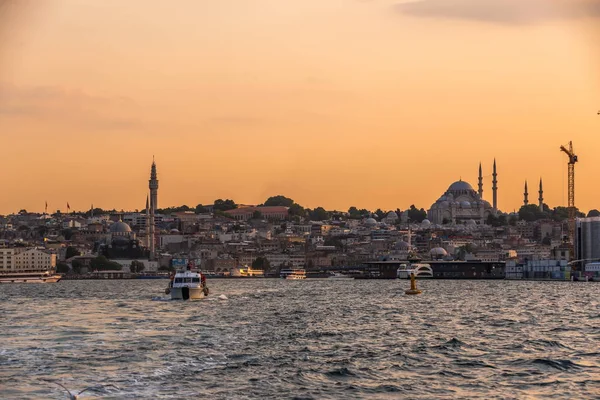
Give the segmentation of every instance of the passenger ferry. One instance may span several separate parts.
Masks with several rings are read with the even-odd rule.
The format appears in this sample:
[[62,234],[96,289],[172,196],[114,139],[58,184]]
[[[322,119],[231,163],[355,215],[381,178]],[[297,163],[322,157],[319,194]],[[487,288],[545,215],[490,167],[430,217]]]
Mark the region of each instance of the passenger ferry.
[[428,264],[414,263],[416,264],[403,264],[398,268],[397,273],[397,277],[400,279],[410,279],[411,273],[414,273],[416,278],[433,278],[433,271],[430,265]]
[[284,279],[293,280],[299,280],[306,279],[306,271],[303,269],[284,269],[280,271],[280,277]]
[[55,273],[51,271],[40,271],[38,272],[20,272],[4,273],[0,273],[0,284],[3,283],[56,283],[62,279],[62,275]]
[[171,300],[195,300],[202,299],[208,296],[209,290],[206,284],[206,280],[200,271],[192,271],[192,267],[189,263],[186,270],[180,270],[176,272],[174,276],[172,276],[169,286],[165,291],[166,294],[171,294]]
[[263,270],[253,269],[251,267],[245,266],[244,267],[236,268],[231,269],[230,274],[231,277],[264,277],[264,272]]

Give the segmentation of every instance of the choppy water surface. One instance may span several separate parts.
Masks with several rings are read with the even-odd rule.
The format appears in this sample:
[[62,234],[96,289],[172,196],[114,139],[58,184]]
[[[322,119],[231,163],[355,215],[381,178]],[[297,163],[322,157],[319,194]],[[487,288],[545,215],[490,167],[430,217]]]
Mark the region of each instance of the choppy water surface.
[[592,283],[457,281],[420,281],[424,294],[417,296],[400,295],[409,283],[405,281],[303,280],[210,280],[211,298],[196,302],[157,301],[167,281],[68,281],[43,285],[0,285],[0,397],[11,399],[67,398],[63,391],[39,379],[52,378],[77,391],[100,382],[118,385],[99,393],[86,393],[81,397],[114,399],[131,398],[258,398],[370,398],[585,398],[600,396],[600,284]]

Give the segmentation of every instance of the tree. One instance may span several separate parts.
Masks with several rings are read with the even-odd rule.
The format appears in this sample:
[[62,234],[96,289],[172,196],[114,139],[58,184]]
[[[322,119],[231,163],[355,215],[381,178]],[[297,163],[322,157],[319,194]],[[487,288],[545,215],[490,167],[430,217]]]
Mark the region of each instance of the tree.
[[554,208],[551,212],[551,218],[555,221],[559,222],[567,220],[569,217],[569,208],[567,207],[559,206]]
[[75,247],[69,246],[68,246],[66,250],[66,254],[65,257],[67,260],[75,256],[79,256],[80,254],[80,253]]
[[548,234],[547,236],[543,238],[542,243],[544,245],[550,246],[551,244],[551,238]]
[[294,204],[295,204],[294,200],[293,200],[282,195],[278,195],[270,197],[265,201],[264,206],[281,206],[290,207]]
[[408,211],[407,210],[409,220],[412,222],[416,222],[419,223],[423,221],[423,220],[427,218],[427,213],[423,208],[419,209],[416,208],[413,203],[413,205],[411,205]]
[[587,217],[596,217],[600,216],[600,211],[596,210],[598,209],[593,209],[588,212]]
[[318,207],[313,210],[309,212],[309,218],[314,221],[321,221],[329,219],[329,213],[322,207]]
[[71,229],[63,229],[61,232],[62,236],[66,239],[64,240],[71,240],[73,233]]
[[133,260],[130,266],[130,271],[133,273],[138,273],[142,272],[145,268],[145,266],[143,262],[137,260]]
[[529,204],[531,205],[525,205],[520,208],[519,213],[519,219],[529,222],[538,221],[536,220],[547,218],[547,214],[541,211],[537,205]]
[[303,207],[296,203],[294,203],[289,207],[288,212],[288,214],[292,216],[299,217],[305,217],[306,215],[306,211]]
[[65,263],[58,263],[56,267],[56,272],[61,274],[65,274],[69,272],[69,266]]
[[201,204],[198,204],[195,209],[195,213],[197,214],[208,213],[208,209]]
[[213,208],[214,210],[219,211],[225,211],[235,209],[238,207],[236,203],[232,200],[228,199],[224,200],[220,199],[216,199],[214,203]]
[[486,219],[486,224],[491,226],[494,227],[506,226],[508,224],[508,220],[506,216],[502,214],[498,216],[496,216],[493,214],[489,214],[487,220]]
[[252,219],[254,219],[258,220],[262,219],[262,215],[260,211],[256,210],[255,210],[252,215]]
[[196,210],[186,205],[182,205],[182,206],[173,207],[169,207],[161,209],[157,209],[156,212],[158,214],[164,214],[169,215],[177,212],[194,211]]
[[269,271],[271,267],[269,261],[265,257],[259,256],[254,260],[252,264],[252,268],[258,270]]
[[122,269],[121,265],[115,262],[109,261],[106,257],[101,255],[91,260],[90,265],[94,270],[111,270],[118,271]]
[[79,274],[83,265],[81,261],[79,260],[73,260],[72,265],[73,272],[76,274]]

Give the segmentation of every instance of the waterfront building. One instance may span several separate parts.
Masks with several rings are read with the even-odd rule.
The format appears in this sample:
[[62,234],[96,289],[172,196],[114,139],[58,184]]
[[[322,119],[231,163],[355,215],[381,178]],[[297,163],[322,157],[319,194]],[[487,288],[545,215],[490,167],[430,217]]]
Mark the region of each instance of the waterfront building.
[[56,254],[44,252],[36,248],[24,249],[26,248],[0,248],[0,271],[4,272],[13,271],[42,271],[53,270],[56,266]]
[[575,244],[575,256],[576,260],[581,260],[579,266],[582,271],[586,264],[596,261],[600,261],[600,217],[590,217],[588,218],[581,218],[576,221]]

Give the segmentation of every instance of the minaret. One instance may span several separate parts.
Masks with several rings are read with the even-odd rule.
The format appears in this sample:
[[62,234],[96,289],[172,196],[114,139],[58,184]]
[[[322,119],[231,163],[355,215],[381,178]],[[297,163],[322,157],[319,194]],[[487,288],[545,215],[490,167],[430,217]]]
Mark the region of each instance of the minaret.
[[496,161],[494,158],[493,168],[493,172],[492,176],[493,178],[492,182],[493,200],[493,209],[494,213],[497,213],[498,208],[497,207],[497,176]]
[[153,162],[151,168],[151,174],[149,182],[150,196],[150,211],[158,209],[158,200],[157,198],[159,185],[157,177],[156,165],[153,158]]
[[524,190],[524,205],[527,206],[528,204],[528,188],[527,181],[525,181]]
[[539,189],[539,207],[540,211],[544,212],[543,205],[543,189],[542,178],[540,178]]
[[478,192],[480,199],[483,199],[483,183],[482,168],[481,163],[480,161],[479,168],[478,187]]
[[150,229],[150,210],[149,201],[149,197],[147,194],[146,205],[146,216],[145,220],[146,226],[145,230],[146,234],[146,245],[149,249],[151,240],[150,232],[149,227]]
[[149,245],[150,253],[150,258],[152,261],[155,257],[156,248],[155,225],[155,213],[158,207],[157,194],[158,196],[158,188],[159,186],[157,176],[156,165],[153,158],[153,162],[151,168],[151,174],[149,182],[150,196],[150,206],[149,225],[150,241]]

